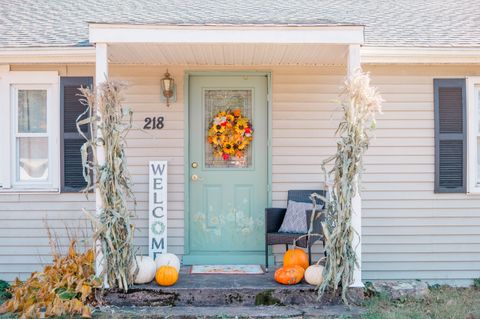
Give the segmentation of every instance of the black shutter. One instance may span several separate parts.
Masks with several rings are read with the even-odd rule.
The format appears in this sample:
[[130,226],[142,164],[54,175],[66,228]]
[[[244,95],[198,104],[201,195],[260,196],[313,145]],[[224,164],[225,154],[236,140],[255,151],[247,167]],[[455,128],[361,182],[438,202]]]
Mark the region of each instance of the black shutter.
[[466,88],[465,79],[434,79],[434,86],[435,128],[435,193],[466,193],[467,146],[466,103]]
[[[77,192],[84,188],[86,184],[83,174],[83,169],[80,148],[85,141],[78,131],[76,125],[76,121],[79,115],[83,113],[86,108],[80,103],[78,94],[80,94],[79,87],[93,87],[93,77],[61,77],[60,84],[61,112],[61,186],[62,192]],[[88,135],[88,124],[81,129]]]

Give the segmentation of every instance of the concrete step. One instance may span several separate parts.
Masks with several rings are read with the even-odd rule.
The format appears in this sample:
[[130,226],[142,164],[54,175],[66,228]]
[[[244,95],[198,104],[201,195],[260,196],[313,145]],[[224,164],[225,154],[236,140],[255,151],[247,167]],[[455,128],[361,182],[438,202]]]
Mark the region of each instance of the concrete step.
[[312,288],[285,289],[284,287],[279,287],[272,289],[259,287],[257,288],[196,288],[187,289],[165,288],[133,288],[127,294],[117,291],[110,291],[104,297],[107,304],[119,306],[232,306],[281,305],[315,305],[336,304],[339,302],[338,298],[329,296],[324,297],[321,301],[317,300],[317,292]]
[[246,307],[247,306],[199,307],[184,306],[176,307],[102,307],[93,312],[93,318],[102,319],[112,318],[113,319],[127,319],[134,318],[143,319],[158,318],[179,319],[202,318],[206,319],[211,318],[280,318],[311,318],[326,319],[341,318],[360,319],[363,312],[363,308],[353,307],[348,307],[339,305],[318,307],[306,306],[268,306]]
[[107,304],[118,306],[236,306],[275,305],[314,305],[339,304],[339,297],[328,295],[323,297],[321,301],[317,301],[318,295],[315,287],[304,283],[290,286],[280,285],[273,280],[273,274],[269,273],[261,275],[202,275],[183,273],[176,284],[170,287],[161,287],[154,283],[146,285],[138,285],[131,288],[127,294],[116,290],[108,290],[104,297]]

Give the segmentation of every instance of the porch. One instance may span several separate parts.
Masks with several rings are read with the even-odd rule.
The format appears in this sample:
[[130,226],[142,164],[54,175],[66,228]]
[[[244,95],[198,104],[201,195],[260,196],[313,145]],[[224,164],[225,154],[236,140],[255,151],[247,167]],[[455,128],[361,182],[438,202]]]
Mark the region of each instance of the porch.
[[[267,74],[272,70],[280,68],[305,68],[312,67],[338,70],[342,78],[360,67],[360,46],[363,42],[363,27],[347,25],[323,25],[312,27],[291,26],[277,27],[266,26],[256,27],[204,26],[199,27],[177,26],[119,25],[90,24],[90,42],[95,43],[96,49],[96,84],[106,81],[110,73],[113,78],[122,79],[122,75],[112,70],[126,70],[126,66],[141,68],[147,73],[149,65],[156,70],[162,68],[174,70],[177,83],[177,101],[171,108],[181,108],[184,118],[188,118],[189,101],[188,80],[183,75],[196,71],[232,74],[227,71],[243,76],[249,72],[260,70]],[[190,161],[188,155],[188,138],[184,138],[183,152],[186,154],[181,164],[176,160],[177,169],[183,170],[183,180],[175,183],[183,183],[184,197],[181,205],[184,237],[180,255],[189,256],[191,244],[188,221],[191,216],[188,207],[191,199],[188,185],[191,181]],[[267,169],[269,173],[268,190],[268,207],[287,204],[282,198],[284,191],[275,190],[275,183],[278,179],[270,159]],[[355,210],[354,223],[357,234],[361,235],[361,202],[359,198],[355,201]],[[269,113],[275,106],[276,92],[270,86],[268,91],[271,96],[268,101]],[[331,100],[311,100],[309,107],[312,111],[318,102],[320,108],[327,104],[332,104]],[[270,148],[282,139],[275,137],[275,130],[264,146]],[[354,286],[361,286],[361,268],[356,270]],[[359,236],[354,244],[361,265],[361,245]],[[270,112],[270,119],[273,123],[274,130],[277,123],[288,121],[288,117],[277,121]],[[305,127],[315,131],[316,126],[313,122]],[[309,183],[321,184],[321,178],[314,181],[308,179]],[[305,163],[297,162],[287,164],[298,167]],[[275,151],[269,151],[271,157],[275,157]],[[283,185],[288,185],[289,180],[282,180]],[[185,131],[189,128],[188,121],[185,125]],[[317,166],[322,160],[317,158]],[[177,223],[182,221],[176,216]],[[199,260],[189,257],[190,261]],[[334,129],[330,132],[333,138]],[[308,87],[309,83],[301,83]],[[297,142],[303,137],[298,136]],[[127,76],[134,76],[133,72]]]
[[[107,291],[104,297],[108,305],[100,308],[94,314],[95,318],[216,318],[314,318],[325,319],[346,317],[347,318],[360,318],[365,309],[353,305],[347,306],[343,305],[337,296],[327,295],[320,301],[316,300],[317,294],[313,287],[303,283],[292,286],[284,286],[277,284],[273,281],[273,273],[258,275],[194,275],[188,274],[188,268],[183,267],[180,272],[179,280],[174,287],[160,287],[153,283],[146,285],[135,285],[127,294],[117,291]],[[352,290],[351,298],[358,298],[358,291]]]
[[[252,318],[337,318],[342,317],[359,318],[365,309],[353,305],[347,306],[343,305],[339,296],[334,294],[325,294],[321,300],[317,300],[318,294],[314,287],[303,282],[296,285],[287,286],[276,283],[273,278],[274,271],[265,274],[247,275],[190,274],[190,267],[181,267],[178,283],[170,287],[160,287],[154,283],[133,286],[127,294],[117,290],[106,290],[104,298],[108,306],[98,309],[100,313],[94,317],[102,318],[102,312],[110,318],[129,318],[132,314],[137,318],[217,318],[221,316],[227,318],[247,317]],[[349,298],[356,304],[363,301],[363,288],[350,288]]]

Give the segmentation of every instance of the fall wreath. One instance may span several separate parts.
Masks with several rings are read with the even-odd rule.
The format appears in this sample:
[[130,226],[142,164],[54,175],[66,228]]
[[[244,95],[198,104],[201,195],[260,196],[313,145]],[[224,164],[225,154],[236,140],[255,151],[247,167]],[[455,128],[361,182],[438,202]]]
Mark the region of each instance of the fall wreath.
[[235,109],[218,112],[213,119],[208,130],[208,143],[212,145],[213,149],[213,153],[215,157],[227,160],[232,157],[243,158],[247,149],[253,138],[253,130],[249,119],[243,116],[240,109]]

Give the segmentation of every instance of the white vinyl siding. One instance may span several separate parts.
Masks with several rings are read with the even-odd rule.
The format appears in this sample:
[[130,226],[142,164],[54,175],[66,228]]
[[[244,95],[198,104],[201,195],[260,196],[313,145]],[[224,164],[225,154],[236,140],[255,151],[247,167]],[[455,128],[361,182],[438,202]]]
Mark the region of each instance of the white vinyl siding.
[[480,73],[478,68],[407,67],[371,67],[372,84],[378,86],[385,100],[383,114],[378,117],[376,137],[373,141],[365,159],[365,169],[363,190],[363,280],[384,279],[422,279],[434,282],[446,282],[460,284],[471,284],[471,279],[480,276],[480,201],[480,197],[464,194],[434,194],[434,135],[433,78],[461,78],[473,72]]
[[[161,99],[160,79],[164,76],[165,68],[161,67],[142,67],[134,68],[126,67],[111,68],[110,75],[115,79],[129,82],[125,104],[133,108],[133,128],[128,135],[126,152],[129,168],[134,186],[134,192],[137,202],[137,209],[136,226],[138,230],[136,234],[136,240],[140,245],[140,252],[148,255],[148,162],[152,160],[168,160],[168,226],[167,231],[169,252],[181,255],[185,252],[183,248],[184,240],[184,122],[183,69],[168,67],[169,71],[176,82],[177,90],[176,102],[171,102],[169,108]],[[164,129],[142,130],[145,123],[143,118],[164,116]]]
[[[365,281],[376,279],[423,279],[461,284],[471,283],[471,278],[480,277],[480,196],[461,194],[434,194],[434,147],[433,78],[480,75],[480,67],[390,67],[372,66],[366,69],[372,72],[372,83],[378,86],[385,100],[383,114],[378,117],[378,130],[365,159],[365,173],[363,177],[363,276]],[[339,87],[343,81],[343,69],[334,67],[292,67],[260,68],[272,72],[272,114],[273,118],[272,139],[272,206],[285,207],[288,189],[318,188],[323,180],[320,165],[323,159],[335,152],[335,130],[341,115],[332,101],[338,98]],[[168,215],[168,247],[171,252],[181,255],[184,251],[184,78],[184,70],[225,70],[226,68],[193,67],[189,68],[167,66],[177,84],[177,101],[168,108],[160,100],[160,81],[166,68],[162,66],[110,66],[111,77],[129,82],[125,104],[134,109],[134,127],[128,136],[127,159],[134,183],[134,191],[138,201],[136,223],[138,230],[135,240],[143,254],[147,252],[148,160],[164,159],[169,160]],[[11,280],[19,274],[24,278],[32,271],[40,267],[39,263],[49,261],[49,247],[42,219],[47,218],[49,225],[66,238],[65,223],[80,231],[88,226],[81,209],[94,210],[93,195],[87,203],[83,194],[0,194],[0,278]],[[142,131],[144,117],[165,116],[165,129]],[[93,75],[93,67],[69,66],[68,71],[58,66],[61,75]],[[281,261],[284,245],[274,246],[277,262]],[[323,255],[321,244],[313,248],[316,257]],[[32,66],[16,66],[18,70],[32,69]]]
[[[95,197],[92,193],[88,200],[81,194],[51,192],[47,193],[34,190],[18,192],[13,191],[0,192],[0,279],[7,280],[12,280],[17,276],[23,279],[28,278],[30,272],[39,270],[47,263],[51,262],[51,253],[46,228],[46,224],[60,240],[64,252],[70,235],[81,239],[90,237],[90,224],[85,218],[82,208],[92,211],[95,207],[94,201]],[[77,65],[63,66],[51,66],[47,65],[35,66],[21,65],[23,66],[12,66],[12,71],[51,71],[55,71],[55,76],[62,75],[90,75],[94,67]],[[57,112],[51,121],[58,126],[51,129],[59,133],[59,120],[60,116]],[[59,102],[60,97],[57,89],[54,100],[55,104]],[[30,80],[45,80],[45,77],[29,77]],[[85,245],[80,241],[77,245],[81,248]],[[60,160],[59,154],[52,158]],[[6,145],[10,147],[10,143],[2,144],[2,146]],[[59,169],[59,163],[55,165]]]

